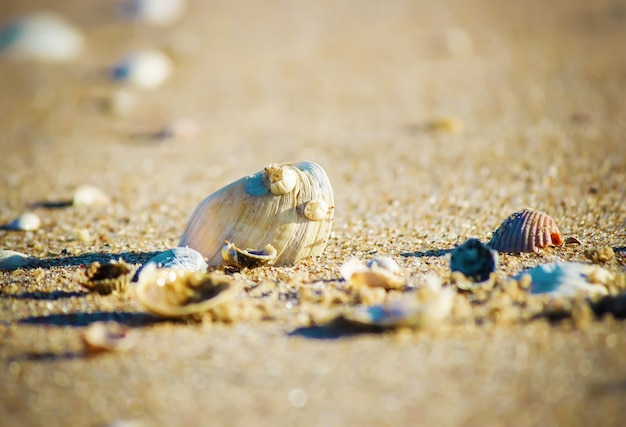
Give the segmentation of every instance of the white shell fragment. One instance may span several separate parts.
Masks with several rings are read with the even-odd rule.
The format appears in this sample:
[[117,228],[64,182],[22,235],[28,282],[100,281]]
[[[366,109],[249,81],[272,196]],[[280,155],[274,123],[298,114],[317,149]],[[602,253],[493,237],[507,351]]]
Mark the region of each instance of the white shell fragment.
[[225,240],[222,250],[222,256],[225,262],[229,265],[240,268],[252,268],[264,265],[272,265],[275,259],[276,259],[277,253],[276,249],[270,244],[266,245],[262,250],[256,251],[258,250],[249,249],[243,250],[238,248],[233,244]]
[[298,180],[298,176],[295,171],[291,167],[283,165],[271,164],[265,168],[265,178],[268,182],[271,193],[275,195],[283,195],[292,191],[295,187]]
[[176,318],[201,313],[219,305],[231,298],[236,289],[232,281],[215,273],[184,272],[173,269],[157,269],[153,264],[143,269],[135,289],[135,293],[140,303],[150,312],[165,317]]
[[165,251],[153,257],[145,264],[143,268],[153,265],[157,268],[174,269],[187,272],[205,272],[208,266],[204,258],[199,252],[187,247],[177,247]]
[[187,8],[187,0],[122,0],[119,5],[120,12],[127,19],[156,26],[169,26],[174,24],[182,18]]
[[135,338],[129,333],[131,329],[117,322],[111,321],[99,321],[91,324],[83,331],[83,340],[88,353],[98,353],[110,351],[125,351],[131,349],[135,344]]
[[[301,259],[320,255],[325,247],[330,234],[335,211],[330,209],[325,219],[312,221],[303,214],[304,206],[311,201],[322,200],[330,206],[334,204],[332,189],[326,173],[320,166],[312,162],[302,162],[268,166],[263,170],[238,180],[213,193],[198,205],[190,218],[179,242],[179,246],[187,246],[196,250],[206,257],[209,267],[222,266],[230,262],[230,251],[223,258],[223,250],[225,240],[237,248],[251,248],[256,252],[270,245],[275,249],[276,253],[273,265],[290,265]],[[285,184],[273,187],[280,179],[289,181]],[[290,191],[282,193],[291,186],[290,182],[294,182],[294,186]],[[272,187],[277,192],[282,194],[274,194]],[[296,179],[288,178],[295,175]]]
[[530,270],[521,273],[514,279],[519,280],[525,275],[529,275],[532,281],[530,289],[532,294],[549,294],[555,296],[570,297],[581,293],[589,295],[607,295],[608,291],[604,284],[606,284],[612,279],[613,275],[608,271],[598,266],[571,262],[564,262],[560,263],[552,263],[540,265]]
[[28,212],[21,215],[6,225],[6,230],[27,231],[33,231],[39,229],[41,223],[40,219],[37,215],[33,213]]
[[75,206],[107,205],[110,201],[110,198],[103,192],[96,187],[88,186],[80,186],[75,192],[73,198],[72,204]]
[[114,81],[125,83],[135,86],[142,89],[154,89],[162,85],[171,75],[173,68],[172,62],[168,56],[159,50],[151,49],[148,49],[132,53],[121,59],[112,69],[111,76]]
[[383,328],[405,327],[420,328],[429,328],[439,325],[451,312],[455,292],[450,288],[442,288],[439,281],[437,287],[426,286],[399,299],[378,305],[370,306],[362,306],[347,312],[341,316],[350,323],[365,326],[373,326]]
[[406,282],[405,278],[398,274],[401,270],[393,259],[385,257],[386,258],[376,258],[372,260],[366,265],[361,261],[356,258],[352,258],[345,262],[340,268],[340,273],[345,280],[355,287],[365,286],[372,287],[378,287],[388,289],[400,289],[404,288]]
[[64,62],[73,59],[80,51],[84,43],[83,37],[80,31],[74,27],[61,16],[51,13],[39,13],[11,21],[0,29],[0,54],[17,59],[53,62]]
[[482,282],[488,279],[491,273],[496,270],[498,262],[498,252],[488,247],[477,239],[471,238],[453,250],[450,259],[450,267],[452,272],[458,271],[467,277],[478,282]]
[[33,258],[25,254],[18,252],[10,250],[0,250],[0,270],[8,271],[17,269],[25,267],[29,265],[33,260]]

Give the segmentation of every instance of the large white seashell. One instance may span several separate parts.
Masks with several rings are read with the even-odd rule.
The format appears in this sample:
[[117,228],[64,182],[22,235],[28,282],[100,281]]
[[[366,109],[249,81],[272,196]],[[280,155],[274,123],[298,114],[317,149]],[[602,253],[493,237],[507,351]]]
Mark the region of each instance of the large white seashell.
[[39,13],[11,21],[0,30],[0,54],[19,59],[55,62],[61,62],[73,59],[80,51],[84,43],[82,34],[61,16],[50,13]]
[[[276,251],[276,256],[272,263],[276,265],[290,265],[303,258],[320,255],[325,247],[330,234],[335,210],[329,209],[327,216],[320,220],[309,220],[304,213],[306,204],[315,200],[322,200],[330,206],[334,204],[332,189],[327,175],[320,166],[312,162],[302,162],[273,165],[252,175],[240,179],[213,193],[198,205],[190,218],[179,242],[179,246],[188,246],[198,251],[205,256],[210,267],[228,264],[223,258],[222,251],[225,240],[239,248],[252,248],[247,251],[259,251],[270,244]],[[283,194],[275,195],[270,188],[274,182],[271,174],[276,166],[284,169],[283,177],[293,173],[297,178],[295,188]]]
[[151,49],[138,51],[128,55],[119,61],[112,69],[112,79],[116,81],[127,83],[143,89],[153,89],[162,85],[170,76],[172,72],[173,66],[172,62],[167,55],[158,50]]
[[120,3],[120,11],[125,18],[155,26],[167,26],[172,25],[179,21],[183,16],[187,8],[187,4],[186,0],[122,0]]
[[135,291],[138,301],[149,311],[162,317],[181,317],[204,312],[226,301],[232,297],[236,289],[232,281],[215,273],[184,272],[173,269],[157,269],[153,264],[144,268],[139,278]]
[[340,268],[340,273],[344,279],[352,285],[357,287],[361,286],[378,287],[389,289],[400,289],[404,287],[406,280],[398,274],[401,269],[393,259],[386,257],[375,258],[366,265],[356,258],[352,258],[345,262]]
[[33,213],[28,212],[21,215],[6,225],[6,229],[10,230],[29,231],[33,231],[39,229],[41,222],[38,216]]
[[592,295],[607,295],[608,291],[604,284],[608,283],[613,277],[610,272],[598,266],[578,263],[566,262],[560,263],[552,263],[540,265],[530,270],[521,273],[514,279],[519,280],[525,275],[530,275],[531,279],[531,293],[536,294],[549,294],[555,296],[569,297],[581,293]]
[[8,250],[0,250],[0,270],[12,270],[28,266],[33,260],[33,258],[25,254],[19,252]]
[[521,252],[538,252],[540,249],[550,245],[559,246],[563,244],[563,238],[555,222],[550,216],[543,212],[530,209],[525,209],[516,212],[506,219],[495,232],[488,245],[489,247],[500,252],[520,253]]
[[498,252],[490,248],[475,238],[471,238],[453,250],[451,254],[450,263],[451,272],[459,271],[469,278],[479,282],[487,280],[492,272],[496,270],[498,262]]

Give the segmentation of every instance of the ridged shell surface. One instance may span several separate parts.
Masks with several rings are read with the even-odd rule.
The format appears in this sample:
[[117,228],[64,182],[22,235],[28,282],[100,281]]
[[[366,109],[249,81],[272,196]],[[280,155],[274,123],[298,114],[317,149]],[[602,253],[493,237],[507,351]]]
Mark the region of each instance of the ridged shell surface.
[[513,214],[503,222],[495,232],[492,238],[488,244],[489,247],[500,252],[518,253],[525,252],[537,252],[542,248],[549,246],[559,246],[563,244],[563,238],[555,222],[550,216],[543,212],[531,209],[524,209]]
[[[334,215],[334,199],[330,182],[324,170],[314,162],[301,162],[271,165],[264,170],[238,180],[213,193],[198,205],[190,218],[179,242],[179,246],[187,246],[196,250],[206,257],[209,267],[227,264],[221,255],[225,240],[241,248],[260,250],[270,244],[277,250],[273,265],[290,265],[303,258],[320,255],[325,247],[330,234]],[[309,219],[305,214],[305,208],[310,201],[324,201],[329,207],[326,216],[316,220]],[[292,176],[294,173],[298,180],[293,188],[277,186],[275,180],[277,167],[284,168],[284,173],[280,176]]]

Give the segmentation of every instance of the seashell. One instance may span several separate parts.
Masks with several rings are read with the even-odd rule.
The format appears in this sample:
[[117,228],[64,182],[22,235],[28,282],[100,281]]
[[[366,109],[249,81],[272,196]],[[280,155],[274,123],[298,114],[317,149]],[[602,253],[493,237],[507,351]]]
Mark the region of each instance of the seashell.
[[172,72],[173,66],[172,62],[168,56],[159,50],[150,49],[134,52],[121,59],[113,68],[111,74],[113,80],[130,84],[143,89],[153,89],[162,85],[170,76]]
[[340,272],[343,278],[352,285],[356,287],[364,286],[373,287],[378,287],[388,289],[400,289],[404,288],[405,280],[402,276],[398,275],[400,268],[393,259],[385,257],[386,258],[376,258],[372,260],[366,265],[356,258],[348,259],[340,268]]
[[134,280],[138,280],[139,276],[146,267],[153,266],[159,269],[174,269],[183,272],[206,272],[208,266],[205,259],[199,252],[187,247],[177,247],[160,253],[153,257],[137,271]]
[[144,269],[140,276],[135,291],[138,301],[149,311],[162,317],[181,317],[204,312],[232,298],[235,288],[232,281],[215,273],[184,272],[173,269],[157,269],[152,265]]
[[107,295],[115,291],[123,291],[130,280],[134,271],[134,267],[120,259],[119,261],[112,261],[106,264],[102,264],[97,261],[91,264],[78,274],[78,281],[81,285],[90,290],[96,291],[102,295]]
[[222,257],[228,265],[234,266],[240,268],[252,268],[264,265],[271,265],[276,258],[277,252],[275,248],[270,244],[267,244],[262,250],[258,251],[251,249],[242,250],[238,248],[233,244],[225,240],[222,250]]
[[110,198],[103,192],[96,187],[88,186],[80,186],[76,191],[73,197],[72,204],[75,206],[107,205],[110,201]]
[[17,269],[25,267],[29,265],[33,260],[33,258],[25,254],[18,252],[10,250],[0,250],[0,270],[8,271]]
[[158,26],[167,26],[172,25],[179,21],[183,16],[187,8],[187,4],[186,0],[122,0],[119,5],[119,9],[123,17],[130,20],[141,22],[151,25]]
[[589,295],[607,295],[609,290],[604,286],[614,277],[610,272],[598,266],[578,263],[566,262],[556,263],[543,264],[517,275],[515,279],[519,281],[523,276],[528,275],[531,280],[530,291],[534,294],[547,294],[566,297],[574,296],[579,293],[583,293]]
[[508,252],[512,253],[529,252],[537,252],[542,248],[552,245],[559,246],[563,244],[563,238],[554,220],[545,213],[531,209],[524,209],[513,214],[500,225],[487,245],[498,252]]
[[[222,251],[225,240],[237,248],[252,248],[256,250],[270,245],[277,251],[272,263],[276,265],[290,265],[301,259],[321,255],[329,237],[334,216],[332,188],[325,172],[320,166],[312,162],[273,164],[254,174],[240,179],[211,194],[197,206],[188,222],[178,245],[187,246],[197,250],[206,257],[210,268],[233,262],[232,251]],[[316,220],[309,219],[305,214],[307,204],[313,201],[324,201],[329,207],[325,216],[316,215]]]
[[8,230],[29,231],[33,231],[39,229],[41,222],[38,216],[33,213],[28,212],[21,215],[6,225],[6,229]]
[[91,324],[85,329],[82,336],[86,349],[88,353],[97,353],[109,351],[124,351],[132,348],[135,344],[135,339],[129,333],[131,329],[115,321],[99,321]]
[[450,288],[441,288],[440,280],[437,287],[426,286],[399,299],[378,305],[358,307],[342,314],[342,318],[350,323],[363,326],[373,326],[383,328],[405,327],[422,328],[432,327],[440,324],[451,312],[455,292]]
[[452,251],[450,261],[450,267],[452,272],[458,271],[474,281],[481,282],[487,280],[492,272],[496,270],[498,262],[498,252],[491,249],[486,245],[474,238],[470,238]]
[[38,13],[18,19],[12,21],[0,29],[0,55],[5,55],[16,59],[55,62],[69,61],[78,55],[84,43],[84,39],[80,31],[70,24],[61,16],[50,13]]

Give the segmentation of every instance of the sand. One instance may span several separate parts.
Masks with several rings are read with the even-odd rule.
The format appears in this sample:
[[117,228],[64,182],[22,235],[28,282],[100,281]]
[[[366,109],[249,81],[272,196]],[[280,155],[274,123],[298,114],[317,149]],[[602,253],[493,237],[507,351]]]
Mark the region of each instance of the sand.
[[[86,46],[79,57],[67,64],[37,64],[0,60],[0,195],[0,222],[6,223],[29,209],[41,217],[41,229],[27,232],[0,230],[0,247],[29,254],[37,260],[27,268],[0,272],[0,412],[2,425],[470,425],[622,425],[626,412],[626,326],[610,316],[584,316],[498,317],[487,301],[475,302],[466,318],[457,314],[434,329],[355,333],[325,328],[327,318],[358,303],[342,283],[338,268],[350,257],[392,256],[416,287],[433,271],[451,287],[447,253],[472,236],[486,242],[501,222],[514,211],[528,206],[551,214],[564,235],[581,241],[533,254],[501,255],[498,288],[522,269],[557,260],[591,263],[584,251],[609,245],[616,257],[601,265],[614,274],[624,273],[626,261],[626,74],[626,3],[617,1],[500,2],[496,1],[260,1],[208,2],[192,0],[183,22],[165,29],[119,21],[109,1],[5,1],[0,9],[1,20],[43,8],[60,12],[85,32]],[[335,190],[335,224],[323,256],[287,267],[268,267],[231,274],[246,285],[239,294],[240,308],[252,304],[256,310],[233,312],[216,320],[161,320],[146,313],[130,292],[104,296],[87,292],[74,278],[84,264],[121,258],[138,266],[160,251],[175,246],[194,207],[211,192],[272,162],[314,160],[326,169]],[[108,82],[104,70],[129,51],[149,47],[163,48],[176,62],[173,77],[157,90],[139,90]],[[82,338],[85,328],[98,320],[114,320],[128,326],[137,343],[128,351],[87,355]],[[79,208],[65,204],[80,185],[95,185],[112,198],[106,205]],[[106,106],[119,90],[137,103],[113,112]],[[198,129],[168,136],[162,129],[183,119]],[[331,296],[318,302],[311,294]]]

